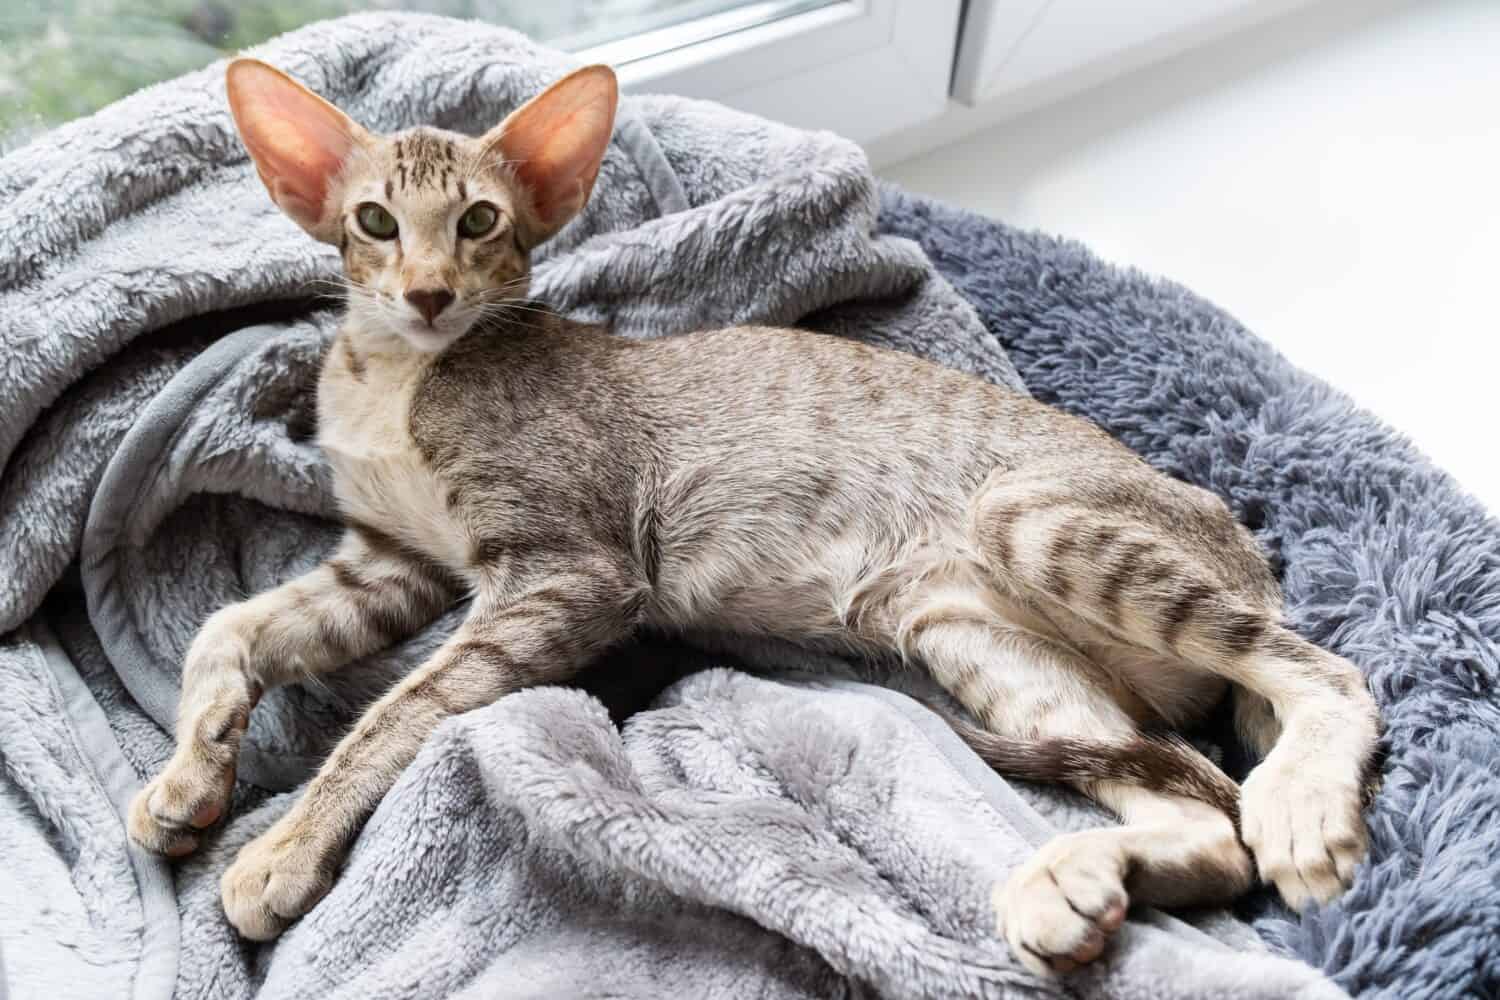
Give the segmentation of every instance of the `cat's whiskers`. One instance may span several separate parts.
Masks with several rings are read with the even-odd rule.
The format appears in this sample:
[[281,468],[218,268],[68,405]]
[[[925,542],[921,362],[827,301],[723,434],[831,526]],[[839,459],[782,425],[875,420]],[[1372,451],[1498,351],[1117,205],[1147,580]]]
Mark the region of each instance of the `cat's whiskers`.
[[468,301],[475,306],[512,308],[522,310],[550,312],[551,310],[539,306],[527,304],[530,301],[502,295],[490,297],[474,297]]
[[346,301],[351,293],[351,287],[354,283],[344,276],[337,275],[332,277],[319,277],[311,278],[303,283],[303,287],[309,290],[314,298],[342,301]]
[[490,315],[511,321],[522,322],[522,317],[536,317],[529,321],[536,323],[539,328],[547,326],[546,319],[554,315],[550,310],[536,309],[530,310],[514,308],[501,307],[492,311]]
[[[485,318],[519,318],[527,316],[527,311],[516,309],[499,304],[490,304],[476,308],[479,315]],[[530,314],[543,316],[550,315],[548,311],[538,310],[532,310]]]
[[554,311],[545,306],[533,304],[531,300],[507,297],[500,295],[493,296],[476,296],[470,300],[471,304],[482,307],[510,309],[540,313],[550,314]]
[[481,289],[471,294],[477,298],[491,298],[504,295],[518,288],[526,286],[530,281],[531,275],[524,274],[494,285]]
[[[517,313],[525,312],[497,302],[478,307],[478,315],[476,322],[498,322],[532,330],[545,330],[549,328],[548,324],[525,318]],[[551,316],[550,310],[530,310],[540,315]]]

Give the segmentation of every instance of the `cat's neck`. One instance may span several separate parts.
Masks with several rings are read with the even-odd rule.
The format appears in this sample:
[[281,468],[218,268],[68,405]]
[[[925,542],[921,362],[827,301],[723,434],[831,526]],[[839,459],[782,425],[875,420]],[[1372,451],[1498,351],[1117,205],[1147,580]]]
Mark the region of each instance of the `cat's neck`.
[[362,329],[351,319],[345,319],[324,362],[323,379],[336,378],[377,393],[389,392],[398,386],[420,377],[438,358],[442,351],[422,351],[396,336]]
[[317,404],[321,439],[325,446],[346,438],[358,439],[372,433],[376,439],[401,437],[412,395],[441,352],[424,352],[393,337],[373,335],[346,319],[325,357],[319,381]]

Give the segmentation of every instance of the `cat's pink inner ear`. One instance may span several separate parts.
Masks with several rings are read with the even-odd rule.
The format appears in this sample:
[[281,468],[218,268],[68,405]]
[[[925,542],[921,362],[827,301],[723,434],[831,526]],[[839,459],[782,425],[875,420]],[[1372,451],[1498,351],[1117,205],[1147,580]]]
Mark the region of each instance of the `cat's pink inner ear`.
[[235,59],[228,67],[226,78],[230,107],[242,138],[273,200],[295,221],[314,232],[324,218],[330,190],[348,156],[364,132],[338,109],[273,67],[253,59]]
[[519,108],[498,127],[499,136],[495,144],[529,192],[536,221],[542,231],[535,236],[539,241],[552,235],[581,210],[591,193],[610,140],[618,99],[618,86],[614,72],[608,66],[594,65],[574,71]]

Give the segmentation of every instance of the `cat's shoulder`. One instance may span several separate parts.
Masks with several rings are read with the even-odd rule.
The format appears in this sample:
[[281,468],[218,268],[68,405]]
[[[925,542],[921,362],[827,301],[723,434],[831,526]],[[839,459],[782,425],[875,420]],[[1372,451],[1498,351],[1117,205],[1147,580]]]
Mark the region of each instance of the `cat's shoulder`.
[[548,312],[505,321],[488,321],[476,326],[434,358],[411,395],[410,431],[418,446],[431,451],[445,450],[453,442],[470,439],[476,431],[488,439],[518,432],[526,425],[535,426],[588,407],[586,403],[611,395],[606,384],[616,382],[610,358],[627,343],[600,328],[585,326]]

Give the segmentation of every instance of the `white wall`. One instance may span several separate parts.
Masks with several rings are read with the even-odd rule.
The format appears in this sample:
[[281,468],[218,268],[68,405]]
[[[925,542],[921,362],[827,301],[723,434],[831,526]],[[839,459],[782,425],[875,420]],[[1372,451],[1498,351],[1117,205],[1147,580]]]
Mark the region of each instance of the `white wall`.
[[1106,257],[1179,280],[1225,307],[1300,365],[1330,380],[1407,432],[1466,485],[1500,511],[1500,468],[1492,431],[1500,401],[1500,61],[1500,0],[1399,3],[1388,0],[1330,0],[882,171],[902,184],[1005,220],[1079,238]]

